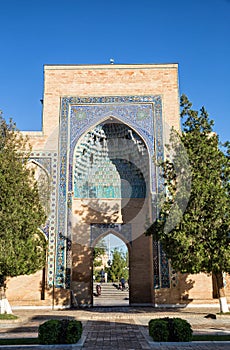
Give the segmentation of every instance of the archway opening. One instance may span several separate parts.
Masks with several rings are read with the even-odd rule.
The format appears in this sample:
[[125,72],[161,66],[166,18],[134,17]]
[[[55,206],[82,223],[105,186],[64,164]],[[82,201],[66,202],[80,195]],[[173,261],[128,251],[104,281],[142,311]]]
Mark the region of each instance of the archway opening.
[[[92,215],[90,222],[115,222],[126,223],[135,218],[142,209],[146,198],[148,197],[150,189],[150,181],[149,156],[146,144],[140,136],[130,127],[111,117],[99,124],[85,134],[78,143],[75,148],[73,156],[73,163],[72,176],[73,200],[75,204],[77,200],[88,200],[89,206],[92,210],[88,212]],[[110,205],[116,214],[112,215],[109,209]],[[101,213],[94,219],[95,212]]]
[[129,306],[129,255],[128,248],[124,241],[111,232],[98,239],[94,247],[93,272],[93,306]]
[[[93,251],[98,238],[104,237],[111,232],[125,242],[129,248],[129,269],[127,279],[122,275],[111,277],[112,269],[108,270],[109,282],[113,284],[114,291],[120,292],[119,287],[122,277],[130,283],[130,289],[126,290],[127,296],[123,296],[123,304],[128,305],[132,303],[146,302],[152,298],[152,255],[151,240],[144,235],[145,229],[152,212],[151,201],[150,167],[151,161],[145,141],[139,135],[136,130],[110,116],[108,119],[95,126],[83,135],[78,141],[73,152],[73,160],[71,164],[70,171],[72,182],[71,187],[72,201],[71,205],[72,217],[71,225],[72,239],[72,262],[73,270],[71,283],[72,288],[83,302],[95,305],[102,304],[102,296],[97,297],[93,280],[93,264],[94,256]],[[145,279],[143,293],[137,282],[139,278]],[[109,295],[109,305],[115,300],[115,296]],[[100,283],[100,275],[97,282],[95,273],[95,282]],[[122,305],[120,300],[114,305]],[[142,250],[146,251],[143,258]],[[105,289],[103,285],[103,293],[105,296]],[[107,256],[107,261],[111,260]]]

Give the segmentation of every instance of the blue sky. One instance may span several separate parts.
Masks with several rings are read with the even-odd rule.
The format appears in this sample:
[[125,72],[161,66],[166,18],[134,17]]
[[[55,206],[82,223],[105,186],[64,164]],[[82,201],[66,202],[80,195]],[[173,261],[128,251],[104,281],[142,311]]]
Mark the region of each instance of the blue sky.
[[180,93],[185,93],[193,103],[194,108],[199,108],[204,105],[215,122],[215,131],[219,134],[222,141],[230,140],[230,119],[229,112],[230,90],[230,0],[141,0],[116,0],[112,1],[100,0],[0,0],[0,41],[1,45],[0,68],[0,108],[3,112],[6,119],[12,116],[20,130],[41,130],[42,112],[40,101],[43,94],[43,64],[108,64],[111,57],[115,59],[115,63],[127,64],[136,63],[179,63]]

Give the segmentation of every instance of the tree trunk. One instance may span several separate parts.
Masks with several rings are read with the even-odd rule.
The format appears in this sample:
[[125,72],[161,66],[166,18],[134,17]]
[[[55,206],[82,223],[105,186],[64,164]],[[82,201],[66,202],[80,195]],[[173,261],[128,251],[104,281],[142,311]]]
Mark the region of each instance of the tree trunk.
[[215,273],[214,275],[216,279],[217,287],[217,291],[219,300],[220,308],[220,312],[224,312],[223,313],[229,312],[228,304],[227,303],[227,299],[225,295],[224,283],[223,278],[223,273],[221,272],[217,272],[219,273]]
[[12,314],[12,310],[8,301],[5,295],[5,286],[1,285],[3,286],[0,286],[0,314]]

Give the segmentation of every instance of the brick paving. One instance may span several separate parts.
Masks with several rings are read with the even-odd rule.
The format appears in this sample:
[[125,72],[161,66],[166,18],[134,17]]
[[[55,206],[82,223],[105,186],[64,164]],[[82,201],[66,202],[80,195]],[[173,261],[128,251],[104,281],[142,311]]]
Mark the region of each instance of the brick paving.
[[133,349],[137,350],[144,349],[152,349],[142,334],[139,329],[135,324],[134,320],[130,319],[128,320],[123,320],[118,322],[92,321],[88,321],[88,323],[85,334],[86,336],[86,340],[82,348],[83,349]]
[[83,324],[83,334],[81,340],[78,345],[40,346],[0,346],[0,349],[14,350],[19,349],[33,350],[38,349],[80,349],[109,350],[113,349],[130,350],[152,349],[169,350],[178,350],[176,349],[187,350],[193,349],[202,350],[220,350],[218,349],[230,350],[230,342],[223,342],[218,344],[213,342],[203,343],[194,342],[188,343],[154,343],[148,334],[148,321],[153,318],[162,317],[180,317],[189,321],[195,333],[230,334],[230,317],[217,317],[217,319],[207,319],[203,317],[209,313],[215,313],[219,310],[207,309],[193,309],[161,310],[150,308],[121,307],[119,308],[97,308],[81,310],[62,310],[58,311],[46,310],[15,310],[14,313],[20,317],[20,321],[12,323],[0,321],[0,338],[31,337],[37,337],[38,326],[47,320],[53,318],[61,319],[66,317],[74,319],[81,320]]

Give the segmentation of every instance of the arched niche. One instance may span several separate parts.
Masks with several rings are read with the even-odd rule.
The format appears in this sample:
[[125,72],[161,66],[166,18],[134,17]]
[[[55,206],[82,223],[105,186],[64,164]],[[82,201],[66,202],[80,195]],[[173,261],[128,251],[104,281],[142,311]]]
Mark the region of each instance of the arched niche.
[[34,177],[37,183],[40,201],[48,216],[50,209],[50,177],[47,170],[40,164],[33,160],[30,160],[27,165],[29,169],[33,172]]
[[[108,203],[113,203],[115,211],[119,212],[114,219],[110,214],[110,221],[128,222],[136,216],[143,206],[145,199],[149,196],[150,188],[150,179],[149,153],[146,145],[144,141],[135,130],[115,118],[110,117],[89,130],[80,138],[73,151],[72,180],[72,191],[74,200],[87,200],[96,212],[109,212]],[[91,218],[91,222],[95,222],[94,213]],[[135,200],[135,205],[132,204]]]

